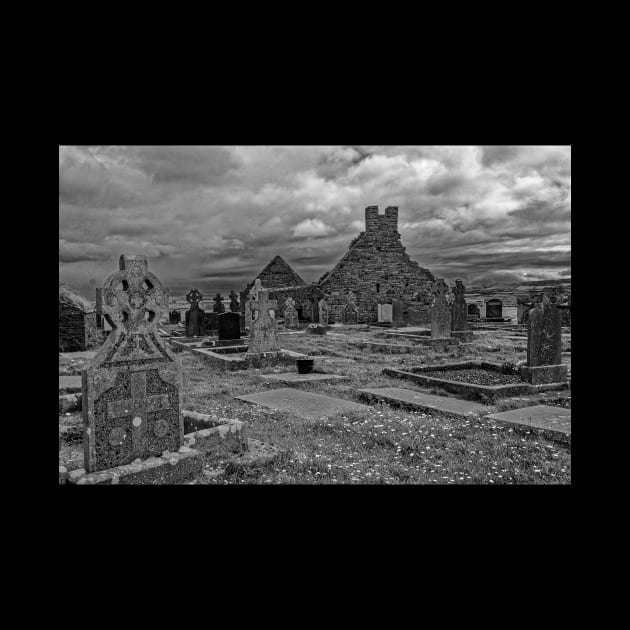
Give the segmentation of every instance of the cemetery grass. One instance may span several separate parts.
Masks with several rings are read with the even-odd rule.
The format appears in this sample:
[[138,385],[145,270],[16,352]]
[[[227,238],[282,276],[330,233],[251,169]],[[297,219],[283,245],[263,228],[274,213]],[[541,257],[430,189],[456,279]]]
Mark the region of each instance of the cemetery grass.
[[[235,400],[236,396],[285,386],[264,378],[265,373],[295,371],[294,365],[256,370],[228,372],[216,369],[190,353],[182,351],[183,377],[183,407],[214,416],[241,420],[245,423],[247,436],[278,446],[281,454],[270,464],[251,467],[227,465],[228,453],[210,456],[203,472],[192,484],[568,484],[571,480],[571,461],[570,446],[552,441],[531,432],[523,432],[485,420],[452,419],[378,404],[366,406],[365,411],[342,414],[316,420],[305,420],[291,413],[277,411]],[[395,355],[358,349],[347,343],[350,337],[376,340],[373,334],[352,331],[322,336],[280,335],[281,347],[317,356],[317,370],[349,376],[345,382],[301,384],[300,389],[363,403],[354,390],[362,388],[393,386],[417,389],[414,385],[381,375],[383,367],[405,367],[473,359],[515,363],[525,358],[518,341],[501,339],[501,335],[484,335],[471,345],[455,347],[444,354],[428,348],[422,355]],[[497,406],[497,411],[520,405],[512,400]],[[570,394],[561,405],[570,407]]]

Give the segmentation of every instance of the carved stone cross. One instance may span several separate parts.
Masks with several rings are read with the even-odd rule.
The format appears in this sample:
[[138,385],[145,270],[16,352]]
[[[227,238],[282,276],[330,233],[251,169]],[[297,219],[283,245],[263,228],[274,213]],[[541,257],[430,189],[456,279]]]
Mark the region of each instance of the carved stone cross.
[[271,318],[268,310],[277,308],[277,300],[269,300],[269,291],[263,289],[258,294],[256,302],[252,302],[250,309],[251,308],[252,313],[258,312],[257,321],[263,317]]

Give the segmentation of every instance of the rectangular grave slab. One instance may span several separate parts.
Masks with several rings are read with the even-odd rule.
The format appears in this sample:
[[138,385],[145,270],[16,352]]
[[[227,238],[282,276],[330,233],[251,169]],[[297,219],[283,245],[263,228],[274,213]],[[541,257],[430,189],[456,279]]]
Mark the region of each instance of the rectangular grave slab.
[[550,436],[557,439],[565,440],[570,439],[571,433],[571,410],[560,407],[544,405],[537,405],[529,407],[525,407],[491,415],[487,417],[497,422],[534,430]]
[[383,400],[389,404],[418,410],[450,417],[466,419],[482,415],[487,412],[487,406],[478,403],[442,396],[433,395],[404,388],[392,387],[382,387],[384,388],[362,389],[358,390],[359,394],[368,400]]
[[302,418],[313,420],[331,416],[340,413],[366,410],[365,405],[310,392],[289,388],[282,388],[253,394],[235,397],[240,400],[277,410],[291,412]]
[[347,380],[348,376],[320,373],[300,374],[296,372],[287,372],[289,373],[271,374],[260,374],[256,376],[268,380],[290,384],[294,384],[314,382],[326,382]]
[[59,391],[69,393],[76,393],[81,392],[82,384],[82,379],[80,375],[59,375]]

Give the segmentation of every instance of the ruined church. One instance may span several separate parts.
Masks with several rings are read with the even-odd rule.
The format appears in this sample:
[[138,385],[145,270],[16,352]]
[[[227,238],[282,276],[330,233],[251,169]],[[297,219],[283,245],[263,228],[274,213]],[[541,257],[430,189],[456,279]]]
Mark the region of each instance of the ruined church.
[[245,289],[241,294],[242,298],[246,298],[256,279],[260,279],[263,287],[270,290],[272,299],[277,299],[280,317],[284,314],[284,303],[288,297],[294,298],[300,319],[318,322],[318,300],[325,298],[330,310],[330,322],[341,322],[350,290],[355,296],[359,323],[377,322],[378,304],[391,303],[392,299],[404,300],[406,310],[412,306],[415,310],[428,314],[431,302],[431,285],[436,279],[429,270],[421,267],[407,255],[398,230],[398,206],[388,206],[383,214],[379,214],[378,206],[370,206],[365,209],[365,230],[357,236],[339,262],[316,283],[307,284],[280,256],[276,256]]

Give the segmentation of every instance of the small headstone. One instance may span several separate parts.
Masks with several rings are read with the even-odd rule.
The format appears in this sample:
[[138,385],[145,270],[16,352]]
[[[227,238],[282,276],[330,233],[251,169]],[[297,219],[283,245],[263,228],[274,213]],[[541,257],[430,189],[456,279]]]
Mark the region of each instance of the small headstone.
[[203,299],[202,294],[197,289],[193,289],[186,295],[186,299],[192,307],[186,313],[186,333],[188,337],[203,336],[204,312],[199,306],[199,304]]
[[480,310],[478,305],[474,303],[471,303],[467,305],[467,311],[468,317],[475,318],[479,318],[480,316]]
[[232,290],[229,295],[230,299],[230,303],[229,307],[231,312],[240,312],[240,305],[239,303],[237,294]]
[[495,298],[486,301],[486,318],[499,318],[503,317],[502,312],[502,300]]
[[467,330],[467,320],[468,312],[464,294],[465,296],[465,286],[463,285],[463,281],[458,279],[453,289],[454,300],[451,305],[452,318],[451,322],[452,330],[457,331],[463,331]]
[[258,316],[251,321],[247,354],[254,354],[268,352],[277,352],[279,348],[278,342],[277,321],[270,316],[269,309],[277,306],[276,300],[269,300],[269,291],[263,290],[258,292],[257,301],[250,301],[252,313],[257,312]]
[[527,365],[521,369],[521,373],[526,380],[533,384],[539,384],[565,381],[567,377],[568,367],[562,364],[561,323],[560,315],[557,305],[551,302],[549,297],[546,293],[542,299],[542,303],[537,305],[529,311],[527,355]]
[[181,312],[177,310],[174,310],[169,312],[169,324],[177,324],[181,322]]
[[393,308],[392,304],[377,304],[378,314],[378,323],[393,323]]
[[295,307],[295,301],[292,297],[288,297],[285,303],[284,313],[285,325],[286,328],[295,329],[299,328],[298,313]]
[[343,310],[343,323],[346,325],[356,325],[358,322],[358,311],[356,303],[356,299],[354,294],[351,290],[347,296],[347,302]]
[[321,298],[318,303],[319,319],[320,323],[325,326],[329,323],[329,307],[327,302],[325,298]]
[[203,330],[206,335],[217,332],[218,330],[218,320],[219,314],[212,312],[204,312],[203,321]]
[[233,312],[226,312],[218,315],[218,340],[229,340],[240,339],[240,314]]
[[225,312],[225,308],[223,303],[223,299],[220,293],[217,293],[214,299],[213,310],[213,312],[219,314],[219,313],[223,313]]
[[432,294],[434,298],[431,311],[431,338],[451,338],[451,310],[447,300],[448,290],[448,286],[443,278],[439,278],[432,286]]
[[183,419],[180,413],[181,370],[175,357],[158,334],[156,328],[161,316],[168,308],[164,290],[158,278],[148,270],[147,256],[120,256],[119,271],[109,276],[103,285],[103,311],[110,319],[115,327],[97,353],[88,369],[83,372],[82,394],[84,426],[85,470],[92,472],[127,464],[135,460],[160,455],[165,451],[176,452],[183,444]]
[[392,299],[392,321],[395,326],[399,325],[404,323],[404,318],[403,314],[404,306],[404,301],[397,299]]

